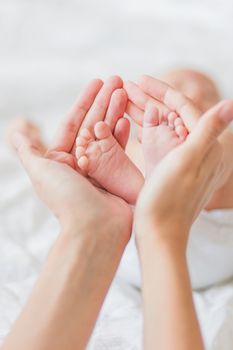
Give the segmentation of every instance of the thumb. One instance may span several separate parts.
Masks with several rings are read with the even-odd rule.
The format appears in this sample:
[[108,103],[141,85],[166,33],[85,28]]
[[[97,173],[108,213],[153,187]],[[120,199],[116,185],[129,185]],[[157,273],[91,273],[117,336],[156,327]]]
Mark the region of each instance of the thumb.
[[188,143],[192,143],[196,144],[197,150],[205,154],[222,133],[226,129],[233,119],[233,101],[227,100],[219,103],[209,110],[202,116],[197,125],[195,129],[191,133],[188,138]]
[[41,155],[39,151],[29,138],[22,134],[18,132],[16,132],[12,137],[12,142],[15,149],[21,161],[23,166],[30,177],[37,167],[38,160],[40,159]]

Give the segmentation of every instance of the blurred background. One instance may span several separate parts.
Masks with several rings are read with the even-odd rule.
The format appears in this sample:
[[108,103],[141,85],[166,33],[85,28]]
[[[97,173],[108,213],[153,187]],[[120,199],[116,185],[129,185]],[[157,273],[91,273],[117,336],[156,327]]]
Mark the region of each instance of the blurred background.
[[[17,115],[26,115],[38,121],[47,133],[51,134],[61,118],[69,108],[85,83],[93,77],[105,78],[112,74],[119,74],[125,79],[135,79],[142,73],[157,75],[175,67],[190,67],[202,70],[210,74],[219,84],[224,96],[231,97],[233,88],[233,4],[231,0],[96,0],[0,0],[0,120],[4,122]],[[47,119],[54,120],[53,126]]]
[[[233,0],[43,0],[0,0],[0,341],[4,338],[21,308],[38,273],[57,232],[56,222],[36,197],[27,178],[15,156],[8,150],[4,140],[5,128],[15,116],[27,116],[39,124],[48,140],[52,137],[57,126],[77,97],[82,87],[90,79],[99,77],[104,79],[113,74],[118,74],[124,79],[134,80],[143,73],[158,76],[173,68],[187,67],[203,71],[211,76],[219,86],[223,97],[233,98]],[[93,349],[141,349],[141,306],[139,293],[125,288],[113,289],[113,298],[97,329],[98,336]],[[231,349],[233,329],[228,329],[229,347],[222,347],[227,335],[224,321],[229,323],[222,311],[222,318],[215,314],[215,298],[211,304],[210,298],[200,295],[200,305],[204,305],[202,316],[209,344],[211,349]],[[213,312],[209,311],[208,306],[213,305]],[[221,320],[217,323],[212,323],[215,319]]]

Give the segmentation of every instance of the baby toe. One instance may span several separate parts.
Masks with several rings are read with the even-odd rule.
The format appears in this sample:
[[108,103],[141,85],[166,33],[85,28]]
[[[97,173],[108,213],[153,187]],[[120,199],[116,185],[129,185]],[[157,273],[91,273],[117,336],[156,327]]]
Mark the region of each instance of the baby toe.
[[86,148],[81,146],[77,146],[79,147],[76,147],[75,154],[77,159],[81,158],[84,154],[85,155]]
[[84,128],[80,130],[79,136],[80,136],[88,141],[93,140],[93,136],[89,129],[85,128]]
[[86,139],[82,137],[78,136],[76,139],[76,146],[79,146],[86,147],[88,142],[87,139]]
[[143,126],[146,127],[151,127],[158,126],[159,124],[159,112],[155,105],[153,103],[149,103],[146,107],[144,116],[143,121]]
[[178,125],[183,125],[184,126],[183,120],[179,117],[177,117],[174,122],[175,127],[180,126]]
[[79,158],[77,162],[78,166],[82,171],[86,172],[88,171],[88,167],[89,161],[87,157],[85,156],[83,156]]
[[108,138],[111,134],[111,130],[110,128],[105,122],[101,121],[97,123],[94,128],[94,132],[97,139],[101,140],[102,139]]
[[175,129],[176,133],[183,142],[186,138],[188,134],[188,132],[186,128],[182,125],[177,125]]
[[174,129],[175,125],[174,123],[177,118],[177,114],[174,112],[170,112],[168,115],[168,124],[171,129]]
[[165,113],[164,115],[162,115],[160,123],[163,125],[168,125],[168,117]]

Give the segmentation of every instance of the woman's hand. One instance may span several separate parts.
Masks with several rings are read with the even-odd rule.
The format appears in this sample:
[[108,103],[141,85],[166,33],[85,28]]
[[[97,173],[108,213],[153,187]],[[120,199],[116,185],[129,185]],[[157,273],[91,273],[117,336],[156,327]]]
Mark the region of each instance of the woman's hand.
[[140,77],[138,84],[132,82],[128,82],[123,85],[128,95],[129,100],[127,106],[127,112],[132,119],[141,127],[143,123],[143,117],[146,106],[148,102],[153,103],[158,110],[160,117],[167,116],[170,111],[174,111],[181,117],[185,124],[186,128],[191,132],[202,115],[202,111],[188,98],[184,95],[164,82],[152,77],[145,75]]
[[[83,126],[92,128],[97,121],[104,120],[110,125],[115,125],[116,119],[121,119],[124,113],[127,97],[121,88],[123,83],[119,77],[111,77],[104,83],[100,80],[92,80],[83,91],[73,107],[67,118],[61,123],[52,146],[48,150],[45,155],[41,154],[34,139],[20,133],[11,138],[36,191],[42,200],[58,218],[63,231],[68,227],[74,227],[81,232],[87,226],[94,225],[95,229],[100,228],[103,233],[104,229],[113,231],[117,227],[124,238],[129,240],[131,225],[131,211],[128,205],[121,199],[101,190],[76,171],[76,161],[73,150],[76,137]],[[120,144],[124,147],[127,141],[127,132],[122,132],[122,121],[119,128],[115,127],[114,134]]]
[[131,211],[129,207],[123,200],[97,188],[84,177],[66,163],[72,163],[73,160],[72,155],[64,152],[51,151],[45,156],[41,155],[29,139],[19,133],[15,137],[15,146],[23,165],[31,180],[34,188],[41,199],[57,217],[61,225],[62,231],[66,231],[72,227],[75,231],[80,233],[87,231],[98,230],[107,234],[117,228],[124,239],[129,239],[131,226]]
[[141,262],[145,333],[145,349],[203,350],[204,346],[192,298],[192,291],[186,261],[186,248],[189,231],[193,222],[210,197],[224,171],[224,167],[222,147],[217,140],[223,131],[233,119],[233,101],[227,101],[219,104],[205,114],[199,121],[185,142],[169,153],[158,165],[141,192],[136,206],[135,217],[135,224],[137,243]]
[[97,122],[104,121],[109,125],[114,136],[120,145],[125,149],[129,134],[129,123],[124,123],[125,119],[123,118],[128,98],[124,89],[122,89],[123,83],[122,79],[117,76],[113,76],[104,81],[97,79],[90,81],[81,93],[68,115],[61,124],[60,124],[51,147],[51,151],[56,151],[70,153],[74,154],[75,148],[75,141],[81,129],[86,128],[92,129]]
[[[63,152],[51,152],[46,156],[41,155],[31,140],[22,134],[16,134],[13,139],[15,147],[37,193],[44,202],[58,218],[61,225],[62,234],[58,238],[51,250],[47,260],[30,298],[4,344],[4,349],[12,349],[21,348],[26,350],[43,349],[85,349],[103,301],[114,276],[125,247],[131,235],[131,228],[132,216],[130,208],[124,201],[97,188],[75,170],[67,164],[67,160],[72,159],[70,154]],[[32,332],[28,332],[29,325]]]
[[[140,126],[143,124],[143,117],[147,102],[151,102],[158,109],[160,117],[167,116],[170,110],[176,112],[182,119],[188,131],[192,132],[196,126],[203,113],[195,104],[191,99],[187,98],[184,94],[168,85],[168,84],[155,78],[143,74],[138,81],[138,85],[132,82],[125,83],[124,87],[128,95],[129,99],[126,111],[135,122]],[[224,164],[222,175],[216,183],[215,191],[212,197],[205,207],[208,210],[226,207],[231,207],[231,201],[225,198],[225,194],[227,190],[226,186],[228,181],[232,175],[233,169],[232,154],[231,150],[233,146],[233,142],[232,133],[227,130],[224,131],[218,139],[223,151],[222,163]],[[141,137],[141,126],[139,128],[139,140]]]
[[[85,118],[88,127],[92,127],[93,117],[99,120],[105,118],[111,127],[111,120],[116,117],[114,110],[118,109],[117,119],[124,111],[125,92],[116,90],[122,83],[118,78],[114,77],[109,79],[104,86],[100,80],[92,81],[79,99],[72,112],[62,124],[53,147],[44,155],[42,150],[38,148],[38,138],[33,138],[28,134],[20,132],[11,135],[11,140],[32,182],[33,186],[41,199],[59,219],[62,232],[52,248],[29,300],[2,347],[6,349],[16,349],[21,348],[27,350],[41,349],[46,350],[85,349],[106,294],[114,276],[125,247],[131,235],[132,215],[130,207],[122,200],[96,187],[76,170],[76,165],[73,148],[76,137],[84,121],[84,117],[91,114],[91,118]],[[115,129],[114,134],[123,148],[127,141],[127,133],[122,132],[122,122],[120,127]]]
[[220,103],[207,112],[199,121],[196,127],[183,144],[172,151],[161,161],[155,169],[153,174],[144,187],[140,195],[136,208],[135,222],[139,241],[141,235],[144,240],[144,235],[155,234],[163,241],[171,241],[185,248],[189,231],[193,222],[212,194],[224,171],[223,155],[221,146],[217,139],[233,119],[233,101],[226,101]]

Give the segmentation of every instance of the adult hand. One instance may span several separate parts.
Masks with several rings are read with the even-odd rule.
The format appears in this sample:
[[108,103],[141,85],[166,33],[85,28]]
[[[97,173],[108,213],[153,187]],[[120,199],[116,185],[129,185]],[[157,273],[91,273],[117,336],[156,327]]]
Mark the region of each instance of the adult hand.
[[34,188],[41,199],[58,218],[63,231],[73,226],[76,231],[84,232],[84,228],[90,229],[92,225],[101,231],[113,231],[117,226],[123,237],[128,239],[130,235],[131,219],[131,212],[129,207],[123,200],[97,188],[70,166],[66,164],[68,160],[72,161],[71,155],[64,152],[49,153],[47,156],[42,156],[29,139],[20,134],[15,134],[15,146],[24,167],[30,178]]
[[[135,122],[140,126],[143,124],[143,119],[145,107],[148,102],[151,102],[155,105],[159,112],[160,118],[163,116],[167,116],[172,111],[177,113],[182,119],[188,131],[192,132],[203,113],[195,104],[195,103],[183,94],[166,83],[155,78],[143,74],[138,81],[138,85],[132,82],[126,82],[124,86],[129,98],[126,111]],[[232,201],[225,200],[225,194],[227,190],[225,187],[232,174],[233,169],[232,154],[233,139],[230,131],[226,130],[219,136],[218,140],[222,147],[223,153],[222,161],[224,170],[221,177],[216,185],[216,191],[206,206],[207,211],[218,208],[224,208],[224,202],[227,208]],[[141,131],[139,127],[139,141],[141,138]]]
[[119,144],[124,148],[128,140],[130,126],[127,119],[122,118],[125,112],[127,101],[127,93],[122,89],[123,83],[121,78],[117,76],[114,76],[107,79],[104,84],[102,80],[96,79],[89,82],[82,92],[68,115],[60,125],[58,129],[50,149],[52,152],[56,151],[60,151],[74,154],[74,144],[80,130],[85,127],[86,128],[92,129],[98,121],[105,121],[110,127]]
[[127,105],[127,112],[129,115],[137,124],[142,126],[143,122],[143,117],[146,106],[148,102],[152,102],[159,111],[160,117],[167,116],[170,111],[176,112],[183,120],[188,130],[192,131],[202,114],[201,110],[198,109],[192,101],[183,94],[165,83],[155,78],[144,75],[139,80],[138,85],[132,82],[125,82],[124,87],[128,95],[129,101]]
[[185,142],[169,153],[157,166],[140,194],[135,213],[135,224],[137,243],[140,257],[142,276],[142,289],[144,310],[145,340],[145,350],[154,348],[179,350],[188,349],[203,350],[204,346],[194,306],[190,281],[186,261],[186,248],[189,231],[194,220],[210,197],[224,170],[222,147],[217,140],[223,131],[233,119],[233,101],[228,101],[217,105],[206,113],[200,120]]
[[122,119],[127,101],[127,97],[123,89],[119,89],[122,84],[122,80],[117,77],[112,77],[107,80],[105,84],[99,80],[94,80],[89,83],[82,93],[68,117],[62,122],[52,147],[47,151],[45,157],[40,153],[33,141],[28,137],[22,134],[17,134],[13,140],[17,151],[38,195],[50,209],[58,218],[61,223],[62,229],[66,229],[67,225],[79,228],[82,233],[84,225],[92,225],[95,221],[95,228],[104,231],[104,229],[114,231],[114,228],[118,228],[125,240],[129,240],[131,227],[131,211],[128,205],[121,199],[97,188],[85,178],[80,175],[76,170],[76,160],[72,150],[77,135],[85,122],[85,126],[91,128],[98,120],[105,120],[110,126],[115,124],[116,117],[118,121],[115,130],[112,130],[122,147],[127,144],[129,124],[125,119]]
[[[125,247],[131,235],[131,229],[132,215],[129,206],[122,200],[94,187],[90,182],[71,167],[64,160],[70,159],[71,155],[61,152],[56,152],[54,160],[51,152],[49,156],[42,156],[28,137],[16,133],[13,139],[15,147],[37,193],[44,202],[58,218],[61,225],[62,234],[58,238],[51,250],[48,258],[30,298],[4,344],[4,349],[10,349],[21,348],[26,350],[43,349],[55,349],[64,350],[68,348],[85,349],[106,294],[114,276]],[[29,324],[32,332],[28,332]],[[55,336],[59,333],[59,338]]]
[[138,237],[146,235],[150,232],[158,232],[158,239],[171,241],[185,249],[189,230],[193,222],[212,194],[224,171],[223,155],[222,148],[218,141],[218,138],[233,119],[233,101],[226,101],[220,103],[208,111],[199,121],[196,127],[183,144],[172,151],[161,161],[155,169],[153,174],[144,187],[139,197],[136,209],[135,220]]
[[[124,112],[125,93],[120,90],[116,90],[111,99],[109,89],[101,92],[100,81],[93,81],[79,100],[75,110],[62,125],[56,143],[45,155],[38,148],[38,139],[30,138],[30,134],[19,132],[11,135],[11,139],[38,195],[58,218],[61,226],[62,233],[58,238],[51,250],[48,258],[30,298],[4,344],[4,349],[22,348],[31,349],[85,349],[104,299],[118,266],[125,247],[131,235],[132,215],[130,208],[123,200],[96,187],[75,170],[76,166],[75,158],[72,152],[74,142],[88,108],[92,110],[96,105],[96,118],[106,118],[111,126],[111,111],[112,117],[116,117],[114,110],[119,102],[118,117]],[[126,128],[128,124],[119,121],[118,126],[114,131],[123,148],[127,138]],[[104,112],[98,114],[98,105]],[[92,128],[92,118],[88,125]],[[33,332],[28,332],[29,325]],[[98,90],[102,97],[98,97]],[[107,109],[107,102],[111,103]],[[123,138],[121,133],[123,129]]]

